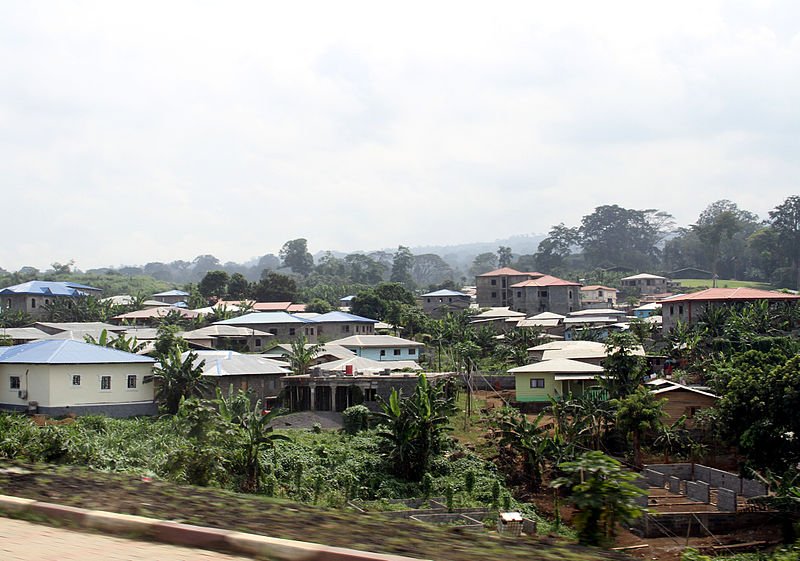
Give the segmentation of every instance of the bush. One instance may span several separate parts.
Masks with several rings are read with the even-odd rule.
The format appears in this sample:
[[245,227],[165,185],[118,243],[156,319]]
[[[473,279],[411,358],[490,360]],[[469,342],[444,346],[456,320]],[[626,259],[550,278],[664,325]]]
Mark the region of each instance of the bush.
[[369,421],[370,411],[365,405],[356,405],[345,409],[342,415],[343,421],[344,431],[348,434],[354,435],[361,431],[369,428]]

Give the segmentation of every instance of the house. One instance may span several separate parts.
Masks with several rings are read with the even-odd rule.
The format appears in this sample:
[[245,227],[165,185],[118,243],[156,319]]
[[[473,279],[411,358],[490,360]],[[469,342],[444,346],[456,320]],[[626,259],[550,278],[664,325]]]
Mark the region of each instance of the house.
[[645,273],[635,275],[621,278],[621,285],[624,291],[628,293],[643,296],[662,294],[668,292],[668,279],[661,276]]
[[90,335],[96,338],[105,330],[110,334],[124,331],[126,327],[102,322],[35,322],[32,327],[36,328],[50,335],[55,336],[69,332],[73,333],[79,340],[83,340],[85,335]]
[[[374,410],[378,408],[377,397],[388,400],[393,389],[406,395],[413,393],[418,381],[418,373],[396,372],[388,373],[384,371],[378,374],[348,374],[340,372],[328,373],[318,371],[310,374],[288,376],[281,379],[283,389],[284,401],[283,405],[293,411],[343,411],[349,406],[362,403]],[[449,373],[431,373],[426,375],[429,382],[433,384],[441,383],[454,375]]]
[[264,331],[272,335],[276,342],[290,341],[303,336],[311,343],[318,342],[317,326],[313,320],[299,317],[284,311],[275,311],[271,312],[257,312],[246,314],[242,316],[217,322],[213,325],[226,325],[250,328],[255,330]]
[[152,300],[159,301],[167,304],[174,305],[180,302],[186,302],[190,294],[187,292],[179,290],[169,290],[152,295]]
[[687,428],[694,428],[694,418],[698,412],[715,406],[719,398],[706,387],[685,385],[669,380],[657,379],[647,382],[648,387],[652,388],[651,393],[658,397],[666,400],[663,405],[663,410],[667,415],[663,422],[668,425],[673,423],[685,415]]
[[632,310],[634,317],[641,319],[645,319],[656,315],[660,316],[661,312],[662,304],[659,302],[649,302],[651,303],[644,304]]
[[504,332],[515,327],[519,321],[525,319],[525,314],[522,312],[514,311],[507,307],[493,307],[470,317],[469,323],[477,327],[486,326],[490,327],[499,333]]
[[386,361],[378,361],[361,356],[353,356],[333,361],[321,363],[313,369],[325,373],[360,374],[370,374],[383,373],[389,371],[421,371],[422,369],[417,363],[411,360]]
[[339,306],[342,311],[349,311],[350,307],[351,307],[352,301],[355,297],[355,295],[348,295],[339,299]]
[[576,338],[578,334],[586,331],[590,331],[594,333],[596,338],[602,341],[607,338],[611,329],[627,328],[628,324],[624,311],[613,309],[592,308],[570,313],[564,320],[564,325],[565,329],[564,336],[565,340],[572,340]]
[[159,306],[161,307],[148,308],[114,316],[109,320],[121,325],[152,325],[156,324],[164,317],[171,313],[176,313],[185,319],[190,320],[195,319],[203,315],[197,312],[173,305]]
[[251,352],[261,352],[265,347],[267,340],[273,335],[263,330],[246,327],[214,324],[200,329],[184,332],[181,337],[187,341],[209,348],[220,349],[245,348]]
[[470,295],[458,291],[443,289],[423,294],[419,299],[420,304],[424,312],[430,316],[438,319],[443,317],[450,313],[457,312],[469,308],[471,303],[471,299]]
[[357,356],[361,356],[378,361],[418,360],[424,348],[424,344],[394,336],[386,335],[355,335],[329,342],[329,344],[341,346],[354,352]]
[[531,273],[521,272],[509,267],[505,267],[476,276],[476,297],[478,307],[504,307],[511,306],[512,302],[511,285],[518,283],[534,278],[544,276],[540,273],[535,272]]
[[588,285],[580,288],[580,292],[581,304],[583,308],[614,308],[617,304],[617,289],[600,285]]
[[155,361],[151,358],[73,340],[43,340],[0,349],[0,408],[21,411],[33,411],[56,416],[70,414],[100,414],[116,417],[157,414],[157,408],[154,401],[153,366]]
[[662,328],[665,334],[675,327],[679,321],[687,324],[692,324],[698,321],[703,315],[705,311],[713,307],[721,307],[765,301],[773,305],[781,303],[792,303],[796,305],[800,299],[799,295],[749,288],[742,287],[738,288],[712,288],[688,294],[676,295],[662,300]]
[[0,304],[3,308],[13,311],[28,313],[32,318],[39,318],[46,315],[48,306],[57,300],[72,300],[88,296],[98,296],[103,290],[78,283],[55,281],[39,281],[35,280],[3,288],[0,292]]
[[566,316],[549,312],[542,312],[542,313],[516,321],[516,328],[536,328],[540,329],[549,336],[554,337],[559,337],[563,336],[564,330],[564,320]]
[[[530,359],[539,361],[550,360],[557,358],[567,358],[598,365],[608,356],[609,352],[607,345],[604,343],[592,341],[565,341],[554,341],[535,346],[528,349]],[[632,350],[632,354],[636,356],[646,356],[643,347],[638,346]]]
[[318,340],[338,338],[348,336],[351,334],[364,334],[369,335],[374,334],[374,327],[379,321],[341,311],[332,311],[327,313],[314,315],[311,319],[317,326],[317,334]]
[[272,360],[256,355],[242,354],[232,351],[196,351],[197,357],[194,365],[198,366],[202,364],[203,376],[213,381],[215,385],[226,395],[231,386],[235,392],[239,390],[252,392],[253,402],[257,399],[267,406],[276,400],[281,390],[280,378],[290,374],[290,370],[283,362]]
[[5,341],[5,344],[12,345],[18,345],[47,338],[48,334],[34,327],[23,327],[19,328],[0,328],[0,341]]
[[568,281],[549,275],[539,275],[541,276],[512,284],[510,290],[511,308],[517,311],[532,314],[544,312],[551,312],[561,314],[567,314],[581,309],[580,283]]
[[549,402],[550,398],[561,399],[570,395],[581,395],[598,384],[597,378],[603,375],[604,370],[601,366],[567,358],[554,358],[510,369],[509,373],[515,375],[516,401],[521,402],[536,402],[543,405]]

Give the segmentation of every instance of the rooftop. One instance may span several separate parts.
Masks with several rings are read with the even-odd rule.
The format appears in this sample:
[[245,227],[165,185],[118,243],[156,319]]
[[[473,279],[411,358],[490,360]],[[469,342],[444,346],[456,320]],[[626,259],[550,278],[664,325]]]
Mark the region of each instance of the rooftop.
[[152,358],[129,353],[110,348],[67,339],[69,340],[42,340],[11,347],[7,347],[0,351],[0,363],[13,364],[69,364],[154,363]]
[[369,347],[424,347],[424,343],[419,343],[415,341],[388,335],[354,335],[348,337],[329,342],[328,345],[337,345],[345,347],[360,347],[364,348]]
[[245,325],[260,324],[264,325],[275,324],[297,324],[314,323],[314,320],[301,318],[284,311],[274,311],[270,312],[258,312],[247,314],[242,316],[221,321],[214,323],[221,325]]
[[313,322],[321,323],[338,322],[375,323],[379,320],[372,319],[341,311],[332,311],[327,313],[321,314],[311,318]]
[[431,292],[422,295],[422,297],[467,297],[468,295],[462,292],[446,289],[443,289]]
[[84,290],[101,291],[100,289],[77,283],[70,282],[50,281],[39,281],[35,280],[7,287],[0,290],[0,294],[22,294],[41,295],[64,296],[72,296],[72,297],[85,295]]
[[154,297],[175,296],[189,296],[189,293],[184,291],[178,290],[168,290],[170,291],[166,291],[158,293],[153,295]]
[[667,280],[666,277],[645,273],[641,273],[639,274],[630,276],[622,278],[621,281],[636,280]]
[[740,287],[736,288],[711,288],[697,292],[686,294],[677,295],[666,298],[661,301],[666,303],[682,301],[719,301],[736,300],[740,301],[763,300],[796,300],[800,299],[800,295],[791,294],[745,287]]
[[604,290],[613,291],[617,291],[617,289],[600,285],[586,285],[588,286],[584,286],[579,290],[585,291]]
[[565,280],[551,275],[543,275],[537,278],[517,283],[511,285],[512,288],[527,287],[529,286],[534,287],[559,286],[580,286],[580,283]]
[[555,358],[550,360],[546,360],[510,369],[508,372],[513,374],[520,373],[596,373],[598,374],[604,371],[603,367],[567,358]]

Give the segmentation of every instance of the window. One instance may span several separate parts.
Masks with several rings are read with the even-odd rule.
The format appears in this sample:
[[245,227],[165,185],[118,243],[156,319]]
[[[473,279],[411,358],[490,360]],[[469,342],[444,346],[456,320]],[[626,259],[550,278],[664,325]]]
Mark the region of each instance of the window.
[[50,304],[50,303],[49,299],[45,299],[45,302],[44,302],[46,306]]
[[370,402],[376,401],[377,395],[377,389],[375,388],[365,388],[364,391],[364,400]]
[[36,308],[36,300],[35,298],[31,298],[31,308]]
[[296,333],[296,329],[294,328],[289,328],[289,336],[294,336]]
[[[350,332],[350,326],[348,325],[343,325],[342,327],[341,325],[341,330],[346,333]],[[357,325],[356,327],[358,327]]]
[[669,311],[670,316],[674,315],[674,307],[675,306],[671,305]]
[[[569,290],[568,294],[568,298],[571,300],[573,297],[573,291],[571,290]],[[601,292],[601,296],[602,298],[602,294]]]
[[10,376],[9,381],[10,379],[10,389],[13,390],[19,390],[21,386],[21,380],[19,376]]
[[684,311],[683,309],[683,305],[679,305],[678,311],[679,315],[683,315]]
[[100,390],[103,391],[110,391],[111,389],[111,376],[109,375],[103,375],[102,377],[101,375],[100,386]]
[[530,381],[530,388],[533,389],[541,389],[545,387],[545,380],[540,378],[532,378]]
[[548,291],[546,290],[540,290],[539,293],[539,297],[544,298],[548,297]]
[[495,286],[497,284],[496,279],[491,279],[491,283],[489,283],[493,286]]
[[412,348],[408,350],[408,354],[411,355],[416,355],[416,349]]
[[516,294],[517,298],[521,298],[522,297],[522,293],[521,291],[517,291]]
[[268,332],[274,336],[277,336],[278,332],[279,331],[275,328],[270,328]]
[[137,376],[135,375],[128,375],[127,378],[127,389],[136,389],[137,387]]
[[497,293],[495,292],[491,292],[491,298],[497,298]]
[[394,349],[393,351],[393,355],[396,356],[400,356],[401,352],[401,350],[399,349]]
[[427,298],[426,301],[427,299],[427,303],[431,303],[431,298]]
[[385,349],[381,349],[380,351],[380,355],[381,357],[386,356],[386,351]]
[[260,338],[256,338],[255,341],[255,347],[261,347],[262,345],[262,341]]
[[81,385],[81,376],[79,375],[72,375],[72,377],[71,382],[73,387],[80,387]]

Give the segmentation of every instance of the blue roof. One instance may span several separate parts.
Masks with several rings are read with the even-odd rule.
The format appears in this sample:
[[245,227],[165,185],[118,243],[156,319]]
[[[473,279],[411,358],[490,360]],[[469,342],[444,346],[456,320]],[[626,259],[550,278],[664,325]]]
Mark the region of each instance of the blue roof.
[[298,317],[283,311],[275,312],[257,312],[226,320],[215,322],[215,324],[226,325],[241,325],[264,324],[310,323],[314,323],[313,320]]
[[348,313],[339,311],[332,311],[312,318],[310,319],[314,322],[320,323],[335,322],[353,322],[372,323],[376,323],[379,321]]
[[81,296],[85,294],[81,289],[85,289],[99,291],[100,289],[77,283],[54,281],[30,281],[25,283],[7,287],[0,290],[0,294],[25,294],[42,295],[65,296]]
[[451,296],[449,297],[456,296],[463,297],[468,296],[461,292],[447,289],[443,289],[421,295],[424,297],[436,297]]
[[163,292],[162,292],[152,295],[155,296],[189,296],[189,293],[184,291],[178,290],[171,290]]
[[110,348],[73,340],[41,340],[25,344],[3,348],[0,352],[0,364],[6,363],[17,364],[96,364],[119,363],[155,363],[154,359]]

